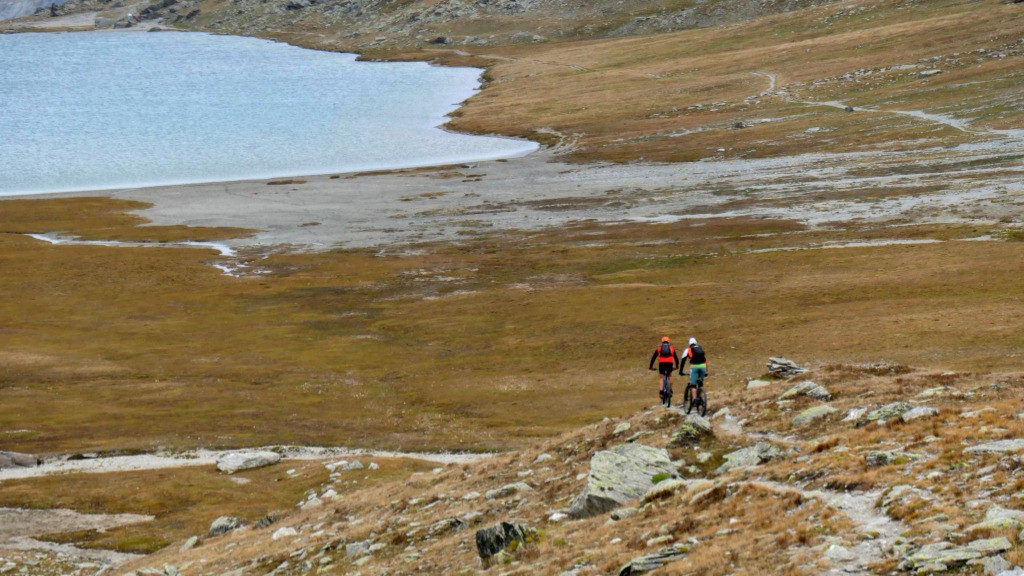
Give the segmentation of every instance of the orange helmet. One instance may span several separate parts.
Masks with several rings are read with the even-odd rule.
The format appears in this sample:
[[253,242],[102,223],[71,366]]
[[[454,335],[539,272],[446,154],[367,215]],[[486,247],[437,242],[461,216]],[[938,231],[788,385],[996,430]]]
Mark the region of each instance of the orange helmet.
[[670,338],[668,336],[664,336],[661,341],[664,343],[665,342],[670,342]]

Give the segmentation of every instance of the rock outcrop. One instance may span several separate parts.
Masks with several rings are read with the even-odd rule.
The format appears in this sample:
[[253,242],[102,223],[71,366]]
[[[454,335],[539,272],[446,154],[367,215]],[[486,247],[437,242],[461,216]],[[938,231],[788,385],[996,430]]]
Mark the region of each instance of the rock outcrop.
[[773,445],[767,442],[758,442],[757,444],[729,453],[724,456],[725,461],[716,471],[716,473],[721,473],[734,468],[754,466],[766,463],[782,455],[782,451]]
[[275,464],[281,460],[281,455],[275,452],[269,451],[255,451],[251,452],[234,452],[226,454],[217,460],[217,466],[218,470],[231,474],[241,471],[263,467]]
[[655,478],[659,476],[676,476],[676,471],[666,450],[638,444],[624,444],[605,451],[600,451],[593,456],[586,486],[582,493],[574,499],[569,511],[569,517],[577,519],[589,517],[607,512],[642,497],[655,483]]
[[792,427],[798,427],[805,426],[814,422],[825,418],[839,411],[835,408],[828,405],[819,405],[807,409],[803,411],[794,418],[792,422]]
[[488,565],[491,559],[503,553],[513,553],[522,546],[536,542],[537,538],[536,530],[526,525],[509,522],[501,522],[491,527],[478,530],[475,536],[477,551],[480,558]]
[[672,434],[670,441],[671,445],[680,446],[696,443],[707,437],[713,436],[713,427],[710,421],[703,417],[697,414],[688,414],[681,427]]
[[42,461],[38,456],[27,454],[5,451],[0,451],[0,469],[9,468],[25,468],[38,466]]
[[770,357],[767,365],[768,373],[773,376],[783,378],[789,378],[808,371],[804,368],[799,366],[795,363],[783,357]]
[[816,400],[823,401],[829,401],[833,399],[833,395],[824,387],[812,381],[806,381],[798,383],[785,392],[780,396],[780,400],[790,399],[800,395],[809,397]]

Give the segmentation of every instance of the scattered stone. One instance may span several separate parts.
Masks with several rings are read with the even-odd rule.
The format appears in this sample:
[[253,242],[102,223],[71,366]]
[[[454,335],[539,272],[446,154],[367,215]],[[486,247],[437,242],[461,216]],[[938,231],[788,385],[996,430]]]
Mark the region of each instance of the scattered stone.
[[493,526],[477,531],[475,537],[478,554],[487,566],[490,559],[502,552],[513,553],[521,547],[537,541],[537,533],[535,529],[526,525],[507,522],[501,522]]
[[713,428],[711,423],[705,418],[697,414],[689,414],[684,421],[683,425],[673,433],[670,440],[670,444],[680,446],[698,442],[702,439],[713,435]]
[[570,507],[569,516],[575,519],[585,518],[604,513],[641,497],[654,485],[654,477],[661,475],[672,477],[676,476],[676,471],[666,450],[654,448],[639,444],[624,444],[608,450],[597,452],[591,459],[590,472],[587,478],[587,485],[581,494],[575,498]]
[[281,460],[281,455],[275,452],[269,451],[255,451],[253,452],[235,452],[226,454],[220,457],[217,462],[217,466],[218,470],[231,474],[241,471],[263,467],[275,464]]
[[534,463],[540,463],[548,461],[553,459],[553,455],[546,453],[542,453],[538,455],[534,461]]
[[735,468],[754,466],[766,463],[782,455],[782,451],[768,442],[758,442],[757,444],[729,453],[724,456],[725,462],[715,472],[719,474]]
[[630,430],[632,425],[628,422],[622,422],[615,427],[613,431],[613,435],[618,436]]
[[824,387],[812,381],[804,381],[795,385],[781,395],[779,399],[782,400],[790,399],[800,395],[806,396],[819,401],[830,401],[833,397],[831,393]]
[[944,71],[940,69],[931,69],[929,70],[925,70],[918,73],[919,76],[925,78],[935,76],[944,73]]
[[651,572],[665,565],[680,559],[688,552],[688,547],[683,544],[676,544],[659,549],[656,553],[642,556],[635,558],[621,568],[618,573],[619,576],[629,576]]
[[794,418],[792,422],[792,427],[801,427],[825,418],[837,412],[837,409],[829,405],[822,405],[809,408],[803,411]]
[[568,519],[568,515],[562,512],[554,512],[548,519],[548,521],[554,523],[561,522]]
[[216,536],[241,528],[244,524],[243,520],[237,517],[221,516],[211,523],[208,533],[211,537]]
[[906,569],[921,573],[925,573],[940,565],[945,566],[944,571],[953,570],[964,566],[970,561],[1002,553],[1011,549],[1012,545],[1005,537],[993,538],[973,541],[966,546],[957,547],[948,542],[939,542],[924,546],[912,554],[908,555],[901,566]]
[[850,562],[856,559],[856,555],[847,548],[837,544],[829,544],[824,553],[825,557],[834,563],[841,563]]
[[297,530],[291,527],[282,527],[275,531],[272,535],[272,540],[276,541],[283,538],[297,536],[298,534]]
[[884,451],[876,450],[869,452],[866,458],[866,463],[868,467],[879,467],[894,464],[904,464],[912,460],[919,459],[921,456],[917,454],[895,451]]
[[179,552],[185,552],[195,547],[199,540],[198,536],[192,536],[183,543],[179,549]]
[[375,462],[371,462],[368,467],[369,470],[379,470],[380,468],[379,464]]
[[749,390],[770,386],[772,382],[768,380],[758,379],[752,379],[747,382],[746,388]]
[[849,411],[843,420],[845,422],[856,421],[863,417],[867,412],[867,408],[854,408]]
[[366,468],[359,460],[355,460],[351,462],[343,465],[341,468],[342,471],[346,471],[361,470]]
[[894,402],[883,406],[875,410],[869,412],[858,420],[857,419],[856,426],[859,427],[866,425],[872,422],[885,421],[901,417],[902,415],[910,410],[910,406],[904,402]]
[[768,373],[774,377],[789,378],[797,375],[806,372],[806,369],[799,366],[787,359],[782,357],[770,357],[767,365]]
[[917,419],[933,417],[939,414],[938,409],[931,407],[920,406],[913,408],[901,415],[901,419],[905,422],[909,422]]
[[485,495],[487,499],[493,499],[505,497],[514,494],[522,492],[529,492],[533,491],[533,488],[524,482],[515,482],[517,483],[508,484],[498,488],[487,491]]

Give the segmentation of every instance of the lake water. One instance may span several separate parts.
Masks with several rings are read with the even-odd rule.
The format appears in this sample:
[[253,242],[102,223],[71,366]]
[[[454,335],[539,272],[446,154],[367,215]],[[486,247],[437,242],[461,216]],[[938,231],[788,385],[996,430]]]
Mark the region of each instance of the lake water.
[[45,33],[0,35],[0,195],[87,190],[261,178],[407,167],[482,160],[522,155],[537,148],[533,142],[453,133],[439,128],[446,115],[477,90],[480,69],[435,67],[422,63],[356,63],[354,55],[314,51],[257,39],[189,33],[110,32],[106,33]]

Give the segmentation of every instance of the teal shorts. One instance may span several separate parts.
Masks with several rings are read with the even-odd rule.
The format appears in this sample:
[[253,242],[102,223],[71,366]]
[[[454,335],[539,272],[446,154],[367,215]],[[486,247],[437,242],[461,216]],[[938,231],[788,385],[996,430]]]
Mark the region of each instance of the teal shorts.
[[698,381],[706,377],[707,373],[706,364],[702,364],[700,365],[692,365],[690,372],[690,384],[696,387]]

